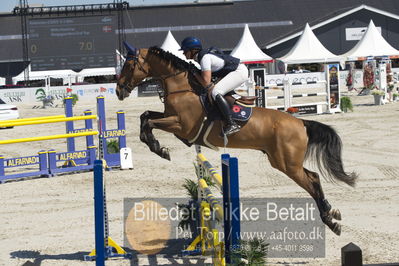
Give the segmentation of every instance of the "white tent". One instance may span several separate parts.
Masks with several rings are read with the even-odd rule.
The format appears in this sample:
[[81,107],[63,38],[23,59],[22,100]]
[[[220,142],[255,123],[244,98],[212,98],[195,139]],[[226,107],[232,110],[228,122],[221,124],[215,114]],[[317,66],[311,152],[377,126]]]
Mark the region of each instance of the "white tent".
[[247,24],[246,24],[244,29],[243,34],[240,40],[234,49],[232,50],[231,55],[235,57],[240,59],[242,63],[262,63],[269,62],[273,60],[270,56],[266,55],[256,44]]
[[326,49],[321,43],[315,35],[311,29],[308,23],[307,23],[304,30],[302,34],[294,46],[287,54],[282,57],[277,59],[282,61],[286,64],[316,63],[339,62],[341,61],[341,57],[337,56]]
[[109,75],[115,75],[116,73],[115,67],[108,67],[106,68],[90,68],[81,70],[77,75],[81,76],[82,77],[102,76]]
[[399,51],[392,47],[382,36],[374,24],[371,19],[367,30],[360,41],[350,50],[341,56],[346,60],[353,61],[362,58],[370,56],[374,57],[375,56],[392,56],[399,55]]
[[[74,77],[77,75],[75,71],[69,70],[48,70],[50,71],[29,71],[29,80],[43,80],[49,77],[54,78],[61,78],[66,79],[70,77]],[[25,79],[24,75],[24,71],[18,75],[12,78],[14,84],[19,81],[23,81]],[[29,70],[30,70],[30,66],[29,65]]]
[[77,72],[77,78],[76,82],[83,82],[85,77],[104,76],[111,75],[115,75],[116,73],[116,68],[114,67],[108,67],[106,68],[90,68],[81,70],[78,74]]
[[173,54],[180,58],[185,60],[186,59],[182,51],[178,50],[181,48],[180,46],[173,36],[171,32],[172,31],[168,31],[167,35],[163,43],[160,48]]

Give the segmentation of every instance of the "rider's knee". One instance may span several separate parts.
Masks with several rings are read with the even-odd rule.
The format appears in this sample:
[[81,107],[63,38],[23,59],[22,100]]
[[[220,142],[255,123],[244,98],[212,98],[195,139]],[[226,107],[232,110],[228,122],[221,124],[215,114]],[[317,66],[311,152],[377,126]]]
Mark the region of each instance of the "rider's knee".
[[216,96],[219,94],[224,95],[223,91],[218,88],[215,86],[212,91],[211,95],[212,95],[213,100],[215,100]]

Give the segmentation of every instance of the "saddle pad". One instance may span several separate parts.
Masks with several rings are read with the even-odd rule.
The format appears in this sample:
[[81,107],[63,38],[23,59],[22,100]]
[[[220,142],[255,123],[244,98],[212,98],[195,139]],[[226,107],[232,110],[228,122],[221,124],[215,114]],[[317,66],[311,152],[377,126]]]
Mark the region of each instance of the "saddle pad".
[[[217,120],[221,120],[221,115],[219,110],[216,105],[212,105],[209,101],[207,94],[207,93],[200,95],[200,100],[203,106],[208,118],[208,120],[212,121]],[[236,103],[231,107],[232,113],[232,118],[237,121],[248,121],[252,114],[252,107],[250,107],[244,106],[238,103]]]
[[241,121],[248,121],[252,114],[252,107],[250,107],[244,106],[238,103],[237,103],[233,105],[231,109],[232,111],[232,117],[234,120]]

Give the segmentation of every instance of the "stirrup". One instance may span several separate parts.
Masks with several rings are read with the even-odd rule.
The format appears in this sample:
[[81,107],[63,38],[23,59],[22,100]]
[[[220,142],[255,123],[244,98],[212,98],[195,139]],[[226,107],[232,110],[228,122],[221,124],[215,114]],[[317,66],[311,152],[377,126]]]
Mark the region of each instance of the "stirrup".
[[234,123],[234,124],[229,125],[226,129],[223,130],[224,134],[227,136],[229,136],[235,133],[239,132],[241,127],[238,125]]

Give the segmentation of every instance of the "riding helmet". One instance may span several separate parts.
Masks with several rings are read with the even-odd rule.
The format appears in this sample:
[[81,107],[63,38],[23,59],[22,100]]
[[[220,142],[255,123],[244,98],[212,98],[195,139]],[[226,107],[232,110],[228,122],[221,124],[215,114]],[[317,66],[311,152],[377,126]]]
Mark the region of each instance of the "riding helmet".
[[202,49],[202,45],[200,41],[200,40],[195,37],[186,37],[181,43],[181,49],[179,50],[187,51],[193,49],[197,49],[201,50]]

